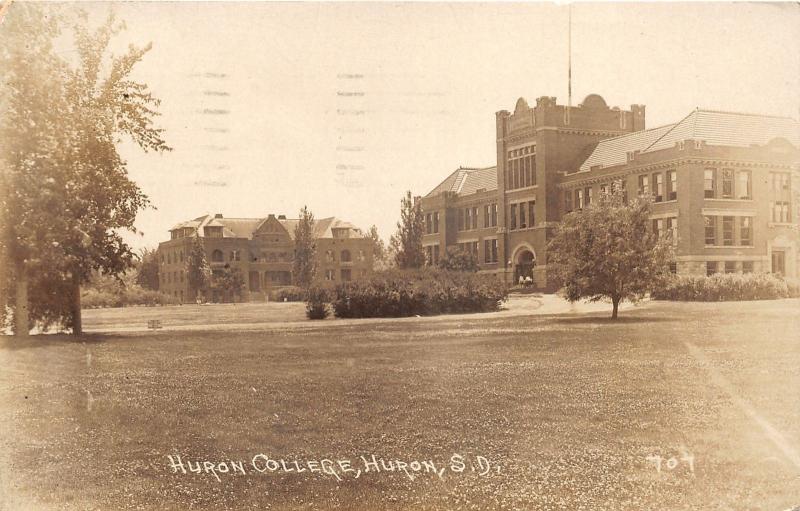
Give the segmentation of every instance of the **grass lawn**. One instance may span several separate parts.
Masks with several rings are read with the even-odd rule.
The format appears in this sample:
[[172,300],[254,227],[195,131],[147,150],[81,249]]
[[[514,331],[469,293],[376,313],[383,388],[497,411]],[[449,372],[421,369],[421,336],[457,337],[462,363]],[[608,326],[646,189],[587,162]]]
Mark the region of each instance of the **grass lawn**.
[[[302,321],[302,307],[275,304],[275,328],[108,333],[88,335],[76,341],[64,335],[0,340],[0,509],[112,510],[117,509],[532,509],[536,510],[741,509],[785,510],[800,503],[800,299],[741,303],[653,303],[622,311],[619,322],[610,322],[603,313],[525,316],[507,315],[388,321],[323,322],[280,329],[281,321]],[[170,467],[169,455],[194,463],[241,461],[246,473],[177,473]],[[94,326],[145,323],[148,309],[121,309]],[[347,460],[362,472],[358,478],[337,466],[335,475],[311,471],[314,462]],[[405,462],[405,469],[365,473],[362,457]],[[264,456],[251,464],[257,454],[308,468],[304,473],[267,470]],[[247,324],[251,308],[224,306],[226,322]],[[431,461],[443,476],[414,470],[416,462]],[[188,307],[170,320],[193,323]],[[462,455],[466,469],[456,473],[453,454]]]

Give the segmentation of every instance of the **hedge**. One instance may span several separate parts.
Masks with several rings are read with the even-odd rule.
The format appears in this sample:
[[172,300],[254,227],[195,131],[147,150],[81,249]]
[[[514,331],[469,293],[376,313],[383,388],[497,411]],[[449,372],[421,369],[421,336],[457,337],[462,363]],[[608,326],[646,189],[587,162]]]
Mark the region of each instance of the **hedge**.
[[81,305],[83,309],[106,308],[115,308],[129,306],[148,306],[165,305],[177,303],[177,299],[166,294],[151,290],[143,289],[137,285],[135,286],[129,286],[115,292],[90,288],[81,293]]
[[334,316],[341,318],[390,317],[420,316],[453,313],[496,311],[508,296],[508,289],[505,283],[493,276],[466,272],[459,272],[433,268],[426,268],[418,270],[391,270],[374,274],[366,279],[338,284],[333,291],[331,299]]
[[800,282],[779,277],[772,274],[757,273],[747,274],[715,274],[711,276],[674,276],[666,280],[664,285],[651,291],[651,298],[657,300],[698,301],[733,301],[775,299],[795,297],[800,297]]
[[283,287],[276,290],[270,291],[269,296],[270,301],[285,302],[297,302],[306,300],[306,290],[300,287],[294,286],[286,286],[288,287]]

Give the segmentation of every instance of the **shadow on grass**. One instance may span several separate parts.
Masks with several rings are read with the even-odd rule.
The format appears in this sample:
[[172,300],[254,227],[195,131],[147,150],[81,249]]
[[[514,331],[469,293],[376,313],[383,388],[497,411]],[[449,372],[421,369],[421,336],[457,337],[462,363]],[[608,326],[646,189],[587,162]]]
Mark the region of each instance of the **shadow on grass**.
[[660,315],[656,316],[652,315],[635,315],[631,316],[625,315],[620,315],[617,319],[613,319],[608,315],[566,315],[563,314],[559,315],[541,316],[554,323],[561,324],[591,324],[614,325],[637,324],[673,322],[680,319],[675,317]]
[[82,344],[94,345],[101,344],[116,339],[125,337],[120,335],[91,333],[78,336],[74,336],[70,334],[46,334],[32,335],[27,337],[9,336],[4,336],[0,337],[0,349],[13,351],[22,350],[43,348],[61,345]]

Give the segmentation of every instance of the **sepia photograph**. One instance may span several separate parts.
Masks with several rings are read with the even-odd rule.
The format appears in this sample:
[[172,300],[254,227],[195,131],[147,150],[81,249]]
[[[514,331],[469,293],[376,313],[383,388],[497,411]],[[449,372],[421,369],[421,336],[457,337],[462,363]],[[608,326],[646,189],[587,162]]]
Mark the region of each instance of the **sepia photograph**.
[[800,5],[796,2],[608,2],[66,1],[0,0],[0,511],[231,510],[800,511]]

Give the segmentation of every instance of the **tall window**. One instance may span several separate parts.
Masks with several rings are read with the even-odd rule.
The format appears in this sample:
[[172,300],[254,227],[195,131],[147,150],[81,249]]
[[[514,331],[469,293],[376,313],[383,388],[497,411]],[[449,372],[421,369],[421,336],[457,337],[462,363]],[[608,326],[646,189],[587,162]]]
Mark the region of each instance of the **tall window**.
[[770,204],[771,214],[771,221],[778,223],[787,223],[791,222],[791,216],[790,212],[791,204],[791,186],[789,173],[770,173],[771,185],[771,200]]
[[744,216],[740,217],[740,244],[744,246],[749,246],[753,245],[752,230],[752,218]]
[[433,213],[433,233],[439,233],[439,212],[437,211]]
[[528,215],[529,223],[529,227],[535,227],[535,201],[529,201],[528,203],[529,217]]
[[736,273],[736,262],[734,261],[725,261],[724,266],[724,273]]
[[734,216],[722,216],[722,228],[723,246],[730,246],[734,245]]
[[471,212],[472,212],[471,208],[466,208],[464,211],[464,215],[465,220],[464,225],[464,230],[469,230],[471,227]]
[[483,227],[486,228],[490,227],[490,220],[491,222],[490,213],[490,206],[488,205],[484,205],[483,214],[484,219],[483,217],[484,222],[483,223]]
[[729,199],[734,198],[734,193],[733,188],[734,184],[733,177],[733,170],[729,169],[722,169],[722,198]]
[[536,185],[536,174],[535,145],[525,147],[509,151],[507,160],[506,171],[506,189],[513,189],[527,187]]
[[639,175],[638,178],[638,192],[640,196],[649,196],[650,194],[649,184],[649,180],[647,175]]
[[652,182],[655,202],[662,202],[664,197],[663,174],[659,173],[652,174]]
[[745,273],[751,273],[755,270],[754,269],[753,261],[743,261],[742,264],[742,272]]
[[488,239],[484,241],[484,263],[493,263],[497,262],[498,258],[498,244],[497,239]]
[[521,229],[525,229],[527,227],[526,216],[526,211],[525,204],[521,203],[519,205],[519,225]]
[[664,231],[664,220],[659,218],[660,219],[653,219],[653,232],[660,237],[663,235]]
[[591,204],[592,200],[592,189],[591,187],[587,187],[586,189],[585,187],[585,206],[587,207]]
[[671,240],[673,246],[677,246],[678,236],[678,221],[677,217],[671,217],[667,219],[667,224],[668,234]]
[[477,229],[478,227],[478,207],[473,207],[472,210],[472,221],[471,225],[472,229]]
[[716,245],[716,234],[715,217],[711,216],[704,216],[705,245]]
[[575,191],[575,207],[578,209],[583,209],[584,207],[584,199],[583,190],[579,189]]
[[212,262],[223,262],[224,260],[224,256],[222,251],[217,249],[212,252]]
[[461,231],[464,230],[464,210],[458,208],[457,213],[457,230]]
[[707,261],[706,264],[706,272],[707,276],[710,276],[716,273],[717,273],[717,262],[715,261]]
[[491,205],[491,226],[497,226],[498,218],[498,205],[495,203]]
[[750,171],[739,171],[737,174],[737,182],[736,186],[737,198],[745,200],[752,198],[751,183],[751,175]]
[[351,254],[349,250],[346,249],[341,251],[340,256],[342,262],[351,262],[352,258]]
[[433,224],[432,215],[433,214],[430,213],[426,214],[426,234],[431,234],[433,231]]
[[670,171],[667,171],[667,200],[671,201],[677,199],[677,173],[674,169]]
[[705,169],[704,174],[704,197],[708,199],[712,199],[715,197],[716,183],[716,173],[715,169]]
[[570,190],[566,190],[564,194],[564,209],[565,213],[568,213],[572,211],[572,193]]
[[512,230],[517,228],[517,205],[513,203],[510,207],[510,229],[513,229]]

